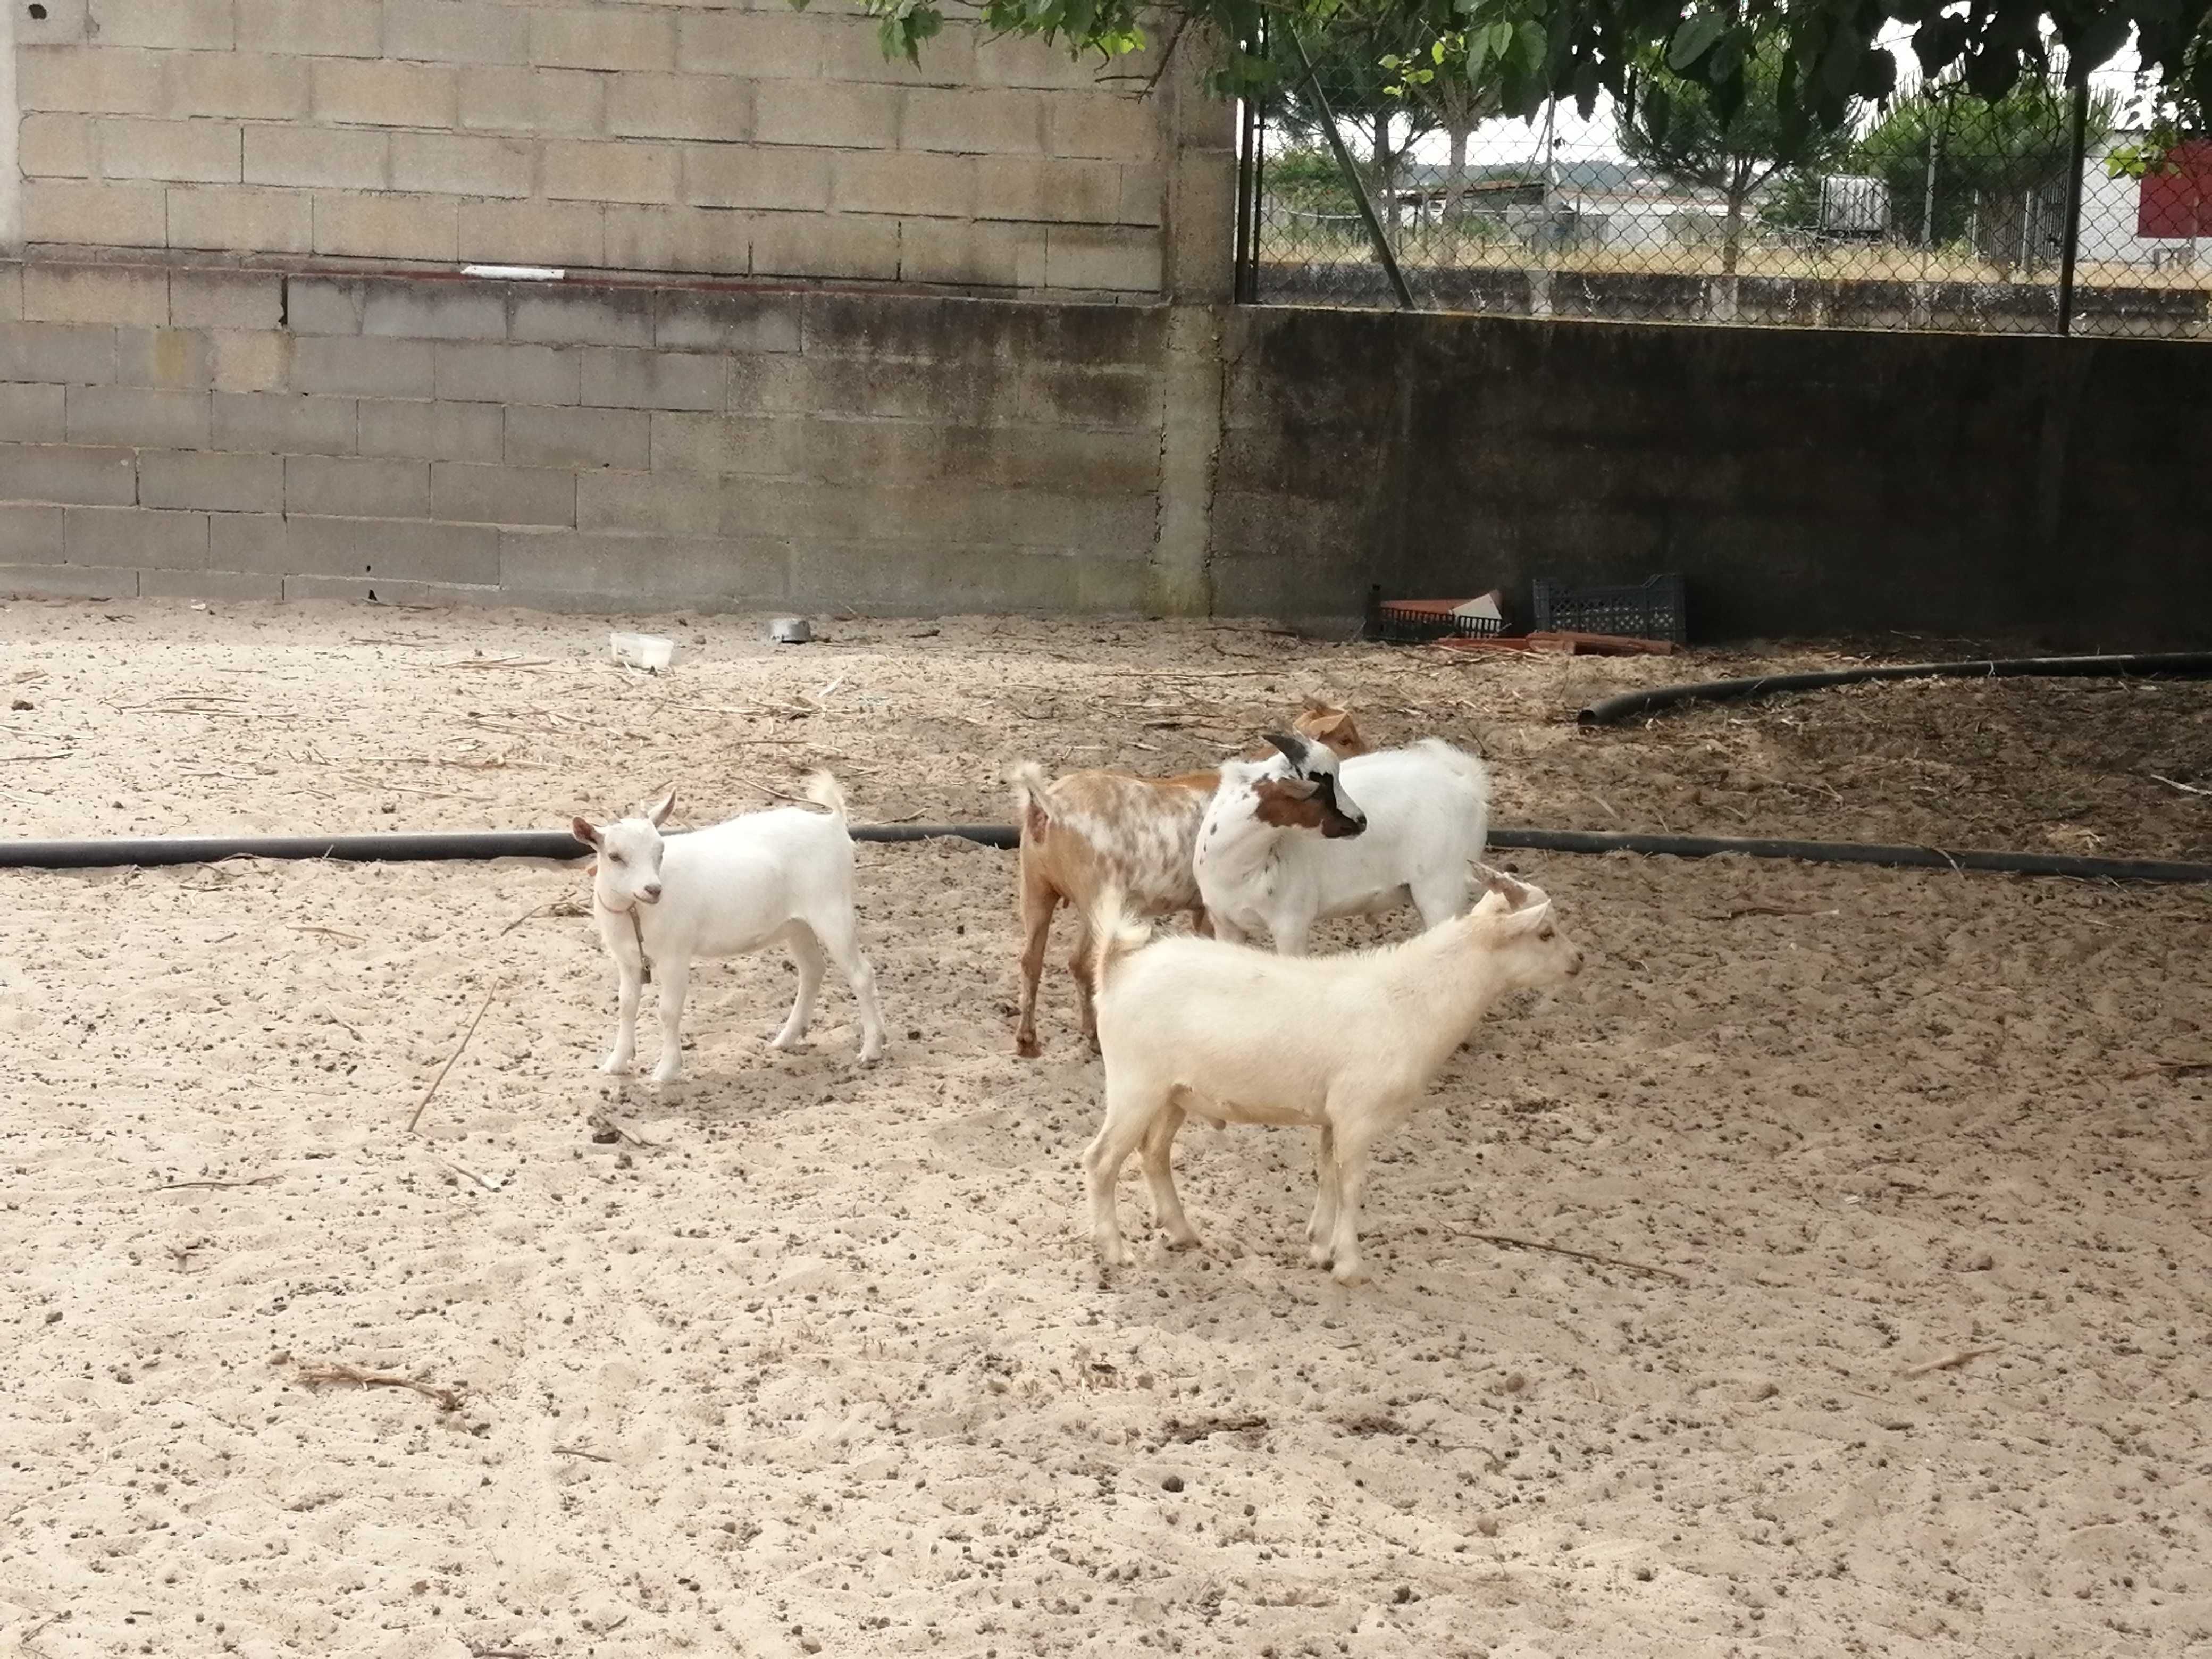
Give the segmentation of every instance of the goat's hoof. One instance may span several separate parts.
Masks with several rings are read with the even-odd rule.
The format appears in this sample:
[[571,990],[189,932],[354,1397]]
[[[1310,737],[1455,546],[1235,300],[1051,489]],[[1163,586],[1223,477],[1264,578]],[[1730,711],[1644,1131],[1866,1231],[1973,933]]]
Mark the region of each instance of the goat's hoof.
[[630,1070],[629,1060],[611,1055],[601,1062],[598,1069],[604,1073],[612,1075],[623,1075]]
[[662,1066],[657,1067],[652,1074],[652,1082],[657,1085],[665,1086],[678,1081],[681,1075],[680,1067]]
[[1167,1247],[1170,1250],[1180,1252],[1198,1249],[1201,1243],[1201,1238],[1194,1232],[1184,1237],[1170,1236],[1167,1240]]
[[1018,1057],[1028,1059],[1040,1058],[1042,1052],[1041,1045],[1034,1036],[1017,1037],[1016,1051]]
[[1318,1268],[1327,1269],[1332,1266],[1334,1253],[1331,1248],[1325,1244],[1316,1243],[1310,1246],[1307,1254],[1307,1260],[1310,1266]]
[[1354,1261],[1336,1267],[1333,1271],[1333,1277],[1337,1283],[1347,1286],[1354,1286],[1369,1283],[1370,1276],[1361,1263]]
[[780,1051],[789,1052],[799,1047],[804,1040],[803,1035],[781,1031],[769,1039],[769,1046]]
[[881,1059],[884,1052],[884,1045],[879,1042],[872,1047],[864,1045],[858,1057],[859,1063],[863,1066],[872,1066]]

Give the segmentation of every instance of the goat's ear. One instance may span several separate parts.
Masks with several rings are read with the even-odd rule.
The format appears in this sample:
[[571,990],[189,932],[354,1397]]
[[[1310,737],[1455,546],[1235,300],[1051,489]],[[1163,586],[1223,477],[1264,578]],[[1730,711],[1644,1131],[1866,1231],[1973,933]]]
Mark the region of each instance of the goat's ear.
[[1266,735],[1266,740],[1301,771],[1306,768],[1310,753],[1310,746],[1303,737],[1293,733],[1270,732]]
[[580,816],[572,819],[571,831],[574,840],[596,848],[601,845],[599,830],[586,819]]
[[1500,919],[1499,933],[1509,938],[1532,936],[1553,921],[1550,899],[1540,896],[1537,902],[1510,911]]
[[660,799],[649,808],[647,815],[650,822],[657,828],[664,824],[672,811],[676,797],[675,789],[672,787]]
[[1317,780],[1299,776],[1270,781],[1268,787],[1279,795],[1299,799],[1311,798],[1321,787]]

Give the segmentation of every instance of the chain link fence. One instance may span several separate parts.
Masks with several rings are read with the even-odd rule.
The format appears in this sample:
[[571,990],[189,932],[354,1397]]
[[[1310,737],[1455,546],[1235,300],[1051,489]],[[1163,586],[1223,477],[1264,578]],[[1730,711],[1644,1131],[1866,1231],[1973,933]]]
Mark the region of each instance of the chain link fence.
[[1835,134],[1785,135],[1772,112],[1771,86],[1753,65],[1744,108],[1723,122],[1693,88],[1642,101],[1632,118],[1602,101],[1587,120],[1565,106],[1534,122],[1491,114],[1446,64],[1423,83],[1407,76],[1431,57],[1366,41],[1282,62],[1280,89],[1245,110],[1241,293],[1249,301],[1665,321],[2212,338],[2212,140],[2152,144],[2134,77],[2100,72],[2079,96],[2063,70],[1990,100],[1951,83],[1904,89]]

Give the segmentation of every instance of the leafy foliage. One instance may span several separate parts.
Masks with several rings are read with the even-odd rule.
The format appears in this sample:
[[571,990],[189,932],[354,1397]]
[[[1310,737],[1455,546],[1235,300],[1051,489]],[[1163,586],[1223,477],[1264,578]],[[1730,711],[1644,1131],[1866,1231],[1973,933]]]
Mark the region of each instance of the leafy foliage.
[[[1908,224],[1926,218],[1920,234],[1931,244],[1945,244],[1962,239],[1986,202],[2038,191],[2063,191],[2070,164],[2071,96],[2063,87],[2024,81],[1995,100],[1984,99],[1953,80],[1923,87],[1894,103],[1856,147],[1856,166],[1887,181],[1897,211]],[[2093,147],[2111,132],[2116,108],[2114,99],[2100,94],[2089,100],[2086,137]],[[1936,190],[1929,191],[1930,165],[1935,169]]]

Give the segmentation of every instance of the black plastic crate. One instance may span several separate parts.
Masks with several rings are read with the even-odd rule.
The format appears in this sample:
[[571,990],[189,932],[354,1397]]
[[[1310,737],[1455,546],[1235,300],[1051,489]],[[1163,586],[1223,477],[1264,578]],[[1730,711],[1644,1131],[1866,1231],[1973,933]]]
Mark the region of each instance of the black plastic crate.
[[1378,598],[1370,601],[1369,638],[1391,643],[1420,643],[1452,636],[1495,637],[1504,633],[1504,619],[1454,615],[1452,608],[1466,600],[1382,601]]
[[1533,582],[1534,632],[1577,632],[1669,641],[1678,645],[1686,644],[1685,583],[1680,574],[1663,574],[1632,586],[1575,587],[1541,579]]

